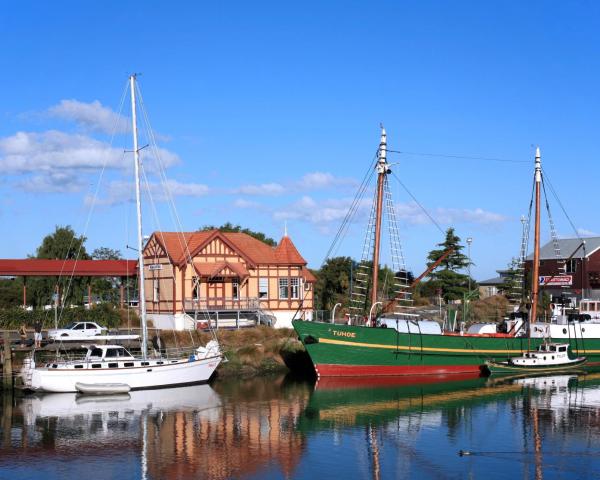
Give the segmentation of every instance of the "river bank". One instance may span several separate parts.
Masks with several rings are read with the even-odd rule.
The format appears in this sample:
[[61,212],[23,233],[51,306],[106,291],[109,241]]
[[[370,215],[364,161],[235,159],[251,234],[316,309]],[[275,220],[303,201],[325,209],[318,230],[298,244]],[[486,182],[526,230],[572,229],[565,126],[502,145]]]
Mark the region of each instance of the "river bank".
[[235,376],[250,377],[276,373],[281,374],[292,372],[310,376],[312,372],[312,366],[306,362],[307,355],[303,346],[292,329],[276,329],[265,326],[235,330],[219,330],[214,332],[214,336],[209,332],[162,332],[161,339],[167,347],[179,346],[187,344],[192,340],[195,345],[203,344],[216,337],[226,358],[217,369],[217,378],[229,378]]

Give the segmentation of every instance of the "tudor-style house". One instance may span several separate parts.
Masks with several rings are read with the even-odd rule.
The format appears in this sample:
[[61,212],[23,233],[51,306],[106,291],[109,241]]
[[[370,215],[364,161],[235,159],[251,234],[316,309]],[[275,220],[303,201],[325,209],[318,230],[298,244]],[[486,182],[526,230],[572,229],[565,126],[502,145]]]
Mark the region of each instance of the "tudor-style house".
[[192,318],[202,322],[220,320],[222,325],[243,320],[265,320],[277,327],[291,327],[292,318],[311,319],[313,307],[313,287],[316,280],[307,267],[307,263],[286,234],[275,248],[244,233],[221,232],[217,230],[204,231],[179,233],[173,232],[154,232],[144,247],[145,299],[148,317],[157,328],[191,328],[190,322]]

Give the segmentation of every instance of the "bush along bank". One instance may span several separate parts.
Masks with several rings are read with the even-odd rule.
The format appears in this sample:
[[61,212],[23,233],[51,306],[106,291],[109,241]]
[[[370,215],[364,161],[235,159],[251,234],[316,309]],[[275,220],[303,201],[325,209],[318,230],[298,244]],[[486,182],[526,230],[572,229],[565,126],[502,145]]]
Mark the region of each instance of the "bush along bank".
[[[119,326],[122,320],[120,310],[109,304],[100,304],[90,309],[86,309],[82,307],[60,309],[58,312],[58,326],[61,327],[75,321],[88,321],[95,322],[108,328],[115,328]],[[31,328],[38,319],[43,323],[43,328],[54,328],[55,316],[54,310],[33,310],[29,311],[19,307],[6,309],[0,309],[0,329],[17,329],[22,323]]]
[[[265,326],[235,330],[219,330],[215,332],[216,337],[226,358],[217,369],[217,377],[226,378],[235,376],[246,377],[261,375],[289,373],[291,367],[295,370],[294,362],[288,359],[305,354],[303,345],[298,341],[295,332],[290,329],[276,329]],[[161,340],[166,347],[186,346],[192,342],[196,345],[204,345],[214,337],[209,333],[189,332],[168,332],[162,331]]]

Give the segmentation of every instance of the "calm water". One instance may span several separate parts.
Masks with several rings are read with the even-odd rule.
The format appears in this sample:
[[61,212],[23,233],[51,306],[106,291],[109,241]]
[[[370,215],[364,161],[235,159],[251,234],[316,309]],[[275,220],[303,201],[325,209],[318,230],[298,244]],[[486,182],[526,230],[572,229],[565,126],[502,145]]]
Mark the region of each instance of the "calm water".
[[[79,397],[74,394],[56,394],[3,400],[0,428],[0,479],[123,479],[236,478],[253,479],[276,478],[420,478],[492,479],[497,478],[539,479],[566,478],[600,478],[600,375],[562,376],[495,382],[483,379],[413,384],[341,384],[337,382],[301,383],[278,378],[231,382],[103,397]],[[473,454],[460,457],[459,450],[468,450]]]

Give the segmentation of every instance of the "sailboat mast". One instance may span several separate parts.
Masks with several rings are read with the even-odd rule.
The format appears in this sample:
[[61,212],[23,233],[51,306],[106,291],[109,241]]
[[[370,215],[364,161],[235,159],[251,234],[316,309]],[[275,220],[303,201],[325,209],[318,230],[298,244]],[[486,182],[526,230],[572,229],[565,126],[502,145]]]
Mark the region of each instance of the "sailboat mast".
[[137,230],[138,236],[137,243],[138,251],[139,303],[139,308],[142,330],[142,341],[141,346],[143,359],[146,359],[147,353],[147,333],[146,316],[145,293],[144,264],[143,249],[142,226],[141,198],[140,189],[140,158],[138,144],[137,124],[136,113],[135,86],[136,75],[131,75],[130,78],[132,121],[133,146],[135,170],[136,206],[137,214]]
[[378,174],[376,208],[375,227],[375,233],[373,255],[373,271],[371,297],[371,307],[377,302],[379,263],[380,250],[381,231],[383,204],[384,188],[385,177],[388,173],[387,154],[387,139],[385,130],[382,126],[380,144],[378,154],[378,159],[376,167]]
[[530,323],[534,323],[536,321],[537,313],[537,308],[539,293],[539,274],[540,240],[540,225],[541,175],[541,157],[539,147],[536,148],[535,165],[535,213],[534,236],[534,250],[532,272],[532,294],[531,298],[532,304],[530,312]]

